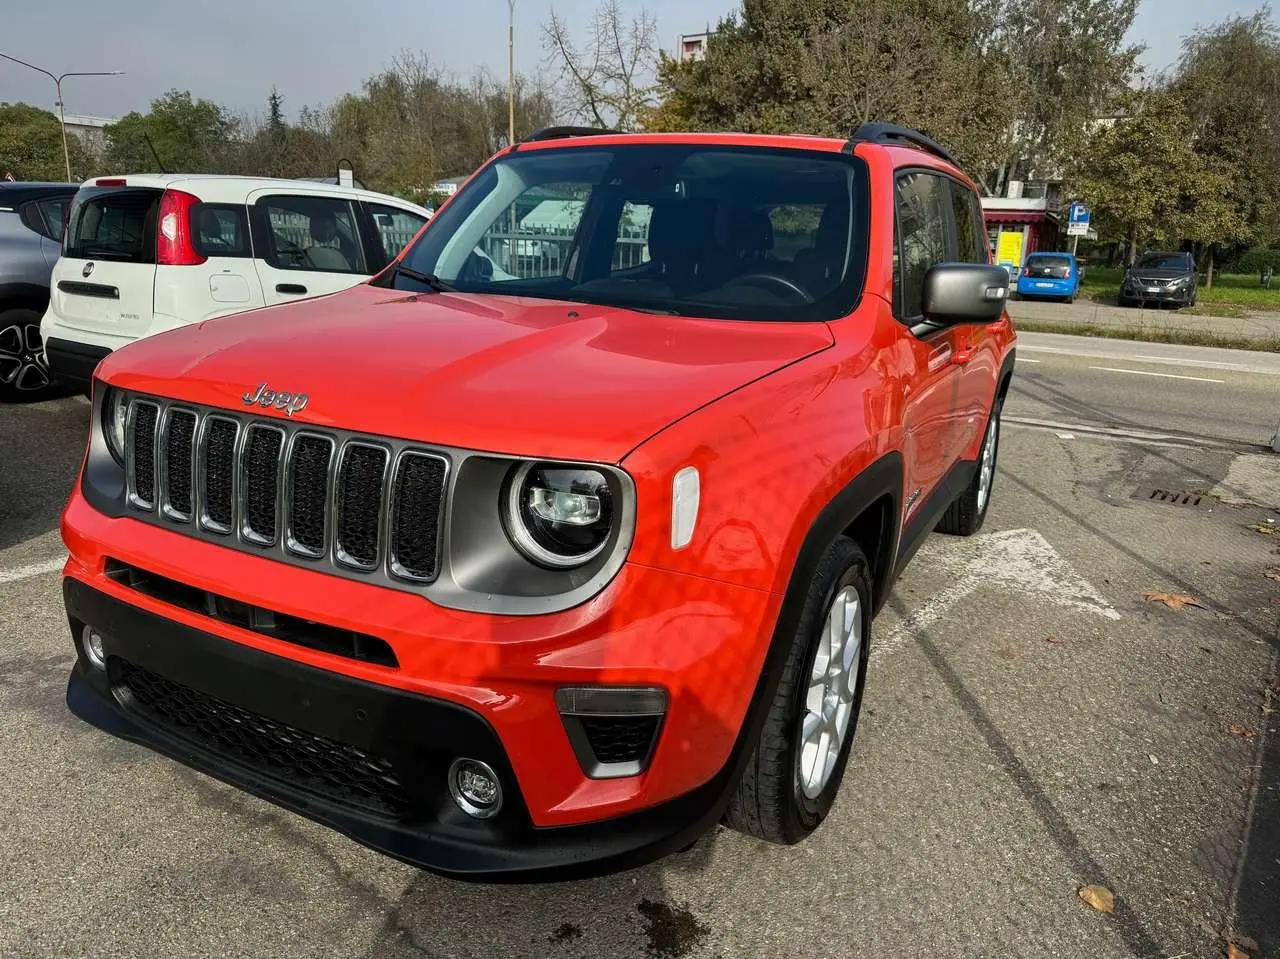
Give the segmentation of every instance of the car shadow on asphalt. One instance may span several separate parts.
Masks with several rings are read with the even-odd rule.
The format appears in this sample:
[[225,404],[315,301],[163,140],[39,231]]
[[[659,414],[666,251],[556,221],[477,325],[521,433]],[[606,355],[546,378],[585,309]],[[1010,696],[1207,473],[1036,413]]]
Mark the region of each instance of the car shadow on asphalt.
[[60,516],[82,464],[87,436],[89,406],[76,397],[17,406],[0,406],[0,551],[58,529]]
[[[1225,916],[1229,928],[1238,928],[1260,942],[1263,956],[1280,955],[1280,915],[1275,906],[1280,897],[1280,735],[1259,736],[1258,752],[1249,771],[1256,798],[1244,827],[1234,879],[1235,914]],[[1041,502],[1045,508],[1061,516],[1180,591],[1198,597],[1205,608],[1220,615],[1271,650],[1271,670],[1267,679],[1271,704],[1280,704],[1280,680],[1277,676],[1277,666],[1280,662],[1280,611],[1268,629],[1256,626],[1244,617],[1234,615],[1231,602],[1206,593],[1203,584],[1192,583],[1174,571],[1157,564],[1030,483],[1001,468],[999,476]],[[921,644],[949,687],[947,676],[939,666],[949,669],[944,659]],[[1134,955],[1163,954],[1149,950]],[[981,710],[975,699],[972,707]]]

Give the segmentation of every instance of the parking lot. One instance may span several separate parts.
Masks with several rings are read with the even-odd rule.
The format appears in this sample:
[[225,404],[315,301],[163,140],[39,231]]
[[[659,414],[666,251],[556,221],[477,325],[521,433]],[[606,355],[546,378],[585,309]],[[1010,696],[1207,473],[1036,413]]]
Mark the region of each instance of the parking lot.
[[[1266,572],[1280,569],[1280,460],[1263,449],[1280,419],[1280,357],[1024,334],[1004,427],[992,510],[982,534],[969,540],[933,536],[905,574],[875,626],[867,698],[848,774],[833,816],[806,844],[770,847],[722,830],[661,863],[598,880],[541,886],[468,886],[417,872],[320,827],[79,723],[62,703],[72,653],[61,605],[57,518],[81,458],[88,406],[78,398],[0,409],[0,752],[0,954],[7,956],[335,956],[370,957],[519,956],[1048,956],[1221,957],[1232,940],[1254,956],[1280,956],[1280,677],[1280,582]],[[1092,909],[1078,894],[1088,884],[1114,892],[1113,912]]]

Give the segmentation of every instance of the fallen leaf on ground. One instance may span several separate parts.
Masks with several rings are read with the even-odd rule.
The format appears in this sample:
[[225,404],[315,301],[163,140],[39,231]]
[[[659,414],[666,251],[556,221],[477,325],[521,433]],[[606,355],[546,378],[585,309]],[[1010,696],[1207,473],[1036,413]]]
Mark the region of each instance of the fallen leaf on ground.
[[1250,955],[1234,944],[1228,942],[1226,953],[1228,959],[1250,959]]
[[1256,951],[1259,947],[1257,941],[1247,936],[1239,936],[1234,940],[1237,947],[1245,950]]
[[1114,912],[1114,894],[1106,887],[1098,885],[1087,885],[1078,889],[1078,895],[1083,901],[1096,910],[1110,914]]
[[1249,738],[1256,737],[1257,733],[1255,731],[1240,725],[1232,725],[1229,729],[1230,733],[1234,735]]
[[1149,591],[1144,593],[1144,598],[1148,601],[1161,602],[1176,610],[1188,605],[1203,609],[1207,608],[1194,597],[1182,594]]
[[1044,637],[1046,642],[1055,645],[1063,645],[1065,641],[1058,637],[1053,636]]
[[1264,575],[1269,579],[1280,581],[1280,567],[1267,568]]
[[1249,529],[1267,535],[1275,535],[1277,532],[1277,527],[1273,524],[1269,525],[1265,524],[1256,524],[1250,526]]

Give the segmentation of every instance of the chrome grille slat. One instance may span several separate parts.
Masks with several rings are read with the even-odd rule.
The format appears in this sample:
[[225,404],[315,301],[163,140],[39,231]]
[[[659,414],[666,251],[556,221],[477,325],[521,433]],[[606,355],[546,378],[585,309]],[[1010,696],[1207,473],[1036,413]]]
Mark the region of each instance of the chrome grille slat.
[[292,553],[314,559],[322,558],[328,549],[330,469],[335,443],[330,437],[301,431],[292,436],[286,463],[285,498],[285,524],[286,548]]
[[340,456],[335,498],[334,553],[338,562],[362,570],[376,570],[382,554],[382,520],[386,498],[387,475],[390,458],[387,447],[358,440],[345,443]]
[[189,522],[192,516],[195,480],[194,467],[194,446],[197,434],[198,418],[194,411],[178,407],[170,407],[165,411],[161,424],[158,447],[161,465],[158,476],[161,510],[167,518],[179,523]]
[[399,440],[294,424],[283,418],[240,413],[147,397],[132,399],[126,424],[126,496],[139,519],[222,545],[341,576],[412,588],[434,583],[440,571],[450,460],[446,454]]
[[238,421],[226,416],[210,415],[203,419],[197,448],[196,485],[201,528],[226,536],[231,532],[235,517],[235,467],[240,429]]
[[135,508],[147,512],[156,509],[156,475],[157,434],[160,409],[157,403],[145,400],[135,400],[130,403],[126,421],[126,472],[129,504]]
[[241,491],[237,501],[240,517],[240,531],[243,539],[258,546],[272,546],[276,544],[280,521],[280,474],[285,446],[285,431],[278,427],[261,423],[252,423],[246,429],[237,472]]

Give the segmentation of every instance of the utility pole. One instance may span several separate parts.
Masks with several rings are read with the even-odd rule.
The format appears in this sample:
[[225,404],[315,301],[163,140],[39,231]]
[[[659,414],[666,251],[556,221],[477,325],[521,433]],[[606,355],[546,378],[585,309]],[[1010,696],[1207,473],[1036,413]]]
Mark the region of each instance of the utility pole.
[[0,53],[0,57],[27,67],[45,75],[54,81],[56,91],[67,181],[72,181],[63,99],[61,92],[61,82],[68,77],[113,76],[124,76],[123,71],[95,72],[68,72],[56,76],[51,72],[15,57]]
[[508,106],[509,110],[508,125],[508,146],[514,145],[514,16],[515,0],[508,0],[509,11],[508,38],[509,55],[508,74]]

